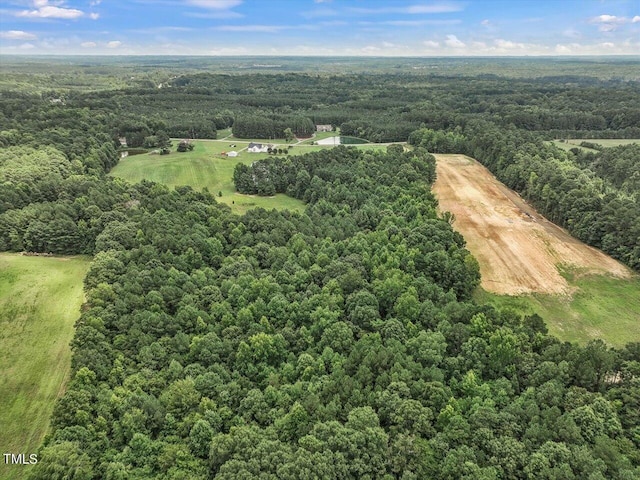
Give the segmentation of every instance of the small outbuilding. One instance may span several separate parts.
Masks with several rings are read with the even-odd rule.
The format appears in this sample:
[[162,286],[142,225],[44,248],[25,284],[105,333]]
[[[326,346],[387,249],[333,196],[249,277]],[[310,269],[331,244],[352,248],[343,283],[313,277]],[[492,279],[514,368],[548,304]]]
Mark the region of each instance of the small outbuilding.
[[332,125],[316,125],[316,132],[329,132],[333,131],[333,129]]
[[238,156],[238,152],[236,151],[231,151],[227,153],[227,157],[231,157],[233,158]]

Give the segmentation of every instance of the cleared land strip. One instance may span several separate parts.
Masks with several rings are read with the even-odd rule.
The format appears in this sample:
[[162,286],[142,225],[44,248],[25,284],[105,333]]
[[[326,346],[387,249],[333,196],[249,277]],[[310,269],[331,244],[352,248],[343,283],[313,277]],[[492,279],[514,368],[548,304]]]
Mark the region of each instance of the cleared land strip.
[[[85,257],[61,257],[23,256],[19,254],[0,253],[0,406],[0,453],[35,454],[48,428],[55,401],[63,392],[69,375],[71,353],[70,342],[75,332],[74,325],[80,314],[80,309],[84,298],[83,281],[89,266],[89,259]],[[0,480],[10,480],[26,478],[29,472],[28,466],[6,464],[3,460],[0,464]]]
[[451,211],[455,216],[454,228],[466,238],[468,248],[479,261],[483,288],[494,293],[512,295],[531,293],[570,294],[572,288],[559,272],[558,266],[568,265],[583,273],[606,274],[621,278],[629,278],[632,274],[625,266],[598,250],[588,246],[572,237],[564,230],[541,216],[518,195],[501,183],[484,167],[475,160],[463,155],[440,155],[435,155],[437,160],[437,178],[434,187],[442,211]]

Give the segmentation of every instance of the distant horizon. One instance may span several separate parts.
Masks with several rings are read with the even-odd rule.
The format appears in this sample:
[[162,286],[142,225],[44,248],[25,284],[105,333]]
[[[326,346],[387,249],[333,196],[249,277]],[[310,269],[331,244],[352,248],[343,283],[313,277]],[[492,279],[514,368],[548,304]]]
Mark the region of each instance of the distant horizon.
[[6,53],[0,52],[0,57],[39,58],[66,58],[71,57],[82,58],[121,58],[144,57],[189,58],[260,58],[283,59],[330,58],[377,59],[455,59],[514,59],[543,58],[556,59],[605,58],[636,58],[640,60],[640,54],[595,54],[553,55],[549,54],[531,55],[437,55],[400,55],[396,56],[348,55],[335,54],[330,55],[266,54],[246,54],[240,55],[226,54],[138,54],[96,53],[92,54],[82,53],[67,53],[63,54],[49,53],[38,54],[22,53]]
[[6,0],[0,8],[0,55],[45,55],[154,56],[163,55],[232,57],[237,56],[390,57],[508,57],[617,56],[636,55],[640,48],[640,6],[637,0],[550,0],[528,1],[484,0],[299,0],[120,0]]

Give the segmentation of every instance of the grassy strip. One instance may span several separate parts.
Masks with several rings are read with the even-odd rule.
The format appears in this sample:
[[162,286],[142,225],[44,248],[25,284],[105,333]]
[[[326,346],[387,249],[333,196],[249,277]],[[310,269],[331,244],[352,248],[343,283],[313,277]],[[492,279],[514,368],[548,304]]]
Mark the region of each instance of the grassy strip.
[[522,296],[514,296],[498,295],[479,289],[474,296],[478,302],[491,304],[499,308],[512,308],[525,314],[537,313],[545,320],[550,332],[562,340],[584,344],[593,339],[600,338],[613,346],[621,347],[627,343],[640,341],[640,278],[636,277],[628,280],[599,275],[578,276],[570,272],[564,275],[576,290],[571,296],[560,296],[537,294]]
[[623,145],[636,144],[640,144],[640,139],[569,139],[565,140],[555,140],[550,142],[562,149],[567,151],[577,147],[585,151],[593,152],[597,152],[597,150],[580,146],[581,142],[586,142],[600,145],[606,148]]
[[[0,253],[0,373],[0,449],[1,453],[27,454],[36,453],[48,428],[55,401],[63,391],[69,374],[71,351],[69,345],[74,333],[74,325],[79,315],[83,297],[83,280],[89,265],[89,259],[81,257],[60,258],[54,257],[29,257],[16,254]],[[0,464],[0,478],[7,480],[26,478],[29,467],[17,465],[13,466],[5,465],[3,458]]]

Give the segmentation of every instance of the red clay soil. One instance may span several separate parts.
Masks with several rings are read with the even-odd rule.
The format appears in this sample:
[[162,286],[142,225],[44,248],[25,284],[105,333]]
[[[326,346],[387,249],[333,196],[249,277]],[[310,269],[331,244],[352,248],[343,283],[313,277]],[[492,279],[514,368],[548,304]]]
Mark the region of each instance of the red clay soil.
[[478,260],[482,277],[481,285],[485,290],[499,294],[517,295],[536,292],[551,294],[570,294],[573,290],[559,272],[558,267],[564,264],[584,274],[607,274],[625,279],[631,276],[630,270],[606,254],[575,239],[564,230],[541,216],[517,194],[498,181],[489,171],[475,160],[463,155],[435,155],[437,160],[437,179],[433,187],[442,211],[451,211],[455,216],[453,227],[463,235],[467,243],[467,247]]

